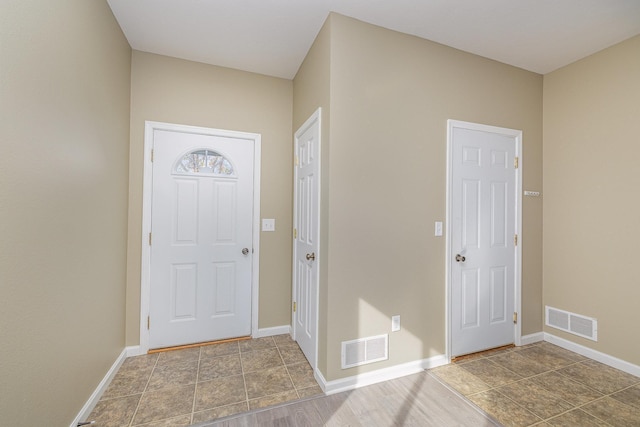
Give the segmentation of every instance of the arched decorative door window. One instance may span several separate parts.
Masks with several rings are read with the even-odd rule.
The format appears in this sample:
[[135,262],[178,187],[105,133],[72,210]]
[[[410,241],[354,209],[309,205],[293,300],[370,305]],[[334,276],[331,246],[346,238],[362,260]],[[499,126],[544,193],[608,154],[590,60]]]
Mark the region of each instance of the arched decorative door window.
[[174,168],[174,173],[184,175],[206,175],[224,177],[234,177],[235,173],[231,162],[223,155],[215,151],[204,149],[199,149],[190,152],[181,157],[177,162]]

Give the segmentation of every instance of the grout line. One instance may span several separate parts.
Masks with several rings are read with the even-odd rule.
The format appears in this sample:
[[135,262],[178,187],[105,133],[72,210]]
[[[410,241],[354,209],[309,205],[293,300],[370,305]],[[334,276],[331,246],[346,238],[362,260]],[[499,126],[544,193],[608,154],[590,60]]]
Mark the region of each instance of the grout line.
[[250,407],[248,395],[248,391],[245,374],[245,369],[243,360],[242,355],[243,354],[242,350],[238,344],[238,347],[240,362],[242,374],[244,390],[245,394],[245,401],[248,411]]
[[540,420],[530,425],[534,425],[537,424],[546,420],[546,419],[539,416],[518,402],[517,402],[510,397],[496,389],[493,390],[498,393],[504,397],[508,400],[512,401],[511,402],[525,411],[531,414]]
[[577,406],[573,409],[579,409],[589,415],[598,420],[603,422],[609,426],[612,425],[604,420],[603,420],[591,413],[583,409],[582,408],[592,403],[602,400],[611,395],[606,395],[602,394],[604,395],[600,397],[592,400],[583,404]]
[[147,391],[150,380],[158,364],[159,358],[159,356],[157,356],[153,367],[150,373],[144,388],[141,394],[140,393],[140,398],[133,414],[132,415],[131,419],[128,424],[128,426],[132,426],[135,418],[140,407],[140,405]]
[[190,423],[193,424],[193,419],[195,411],[196,397],[198,388],[199,378],[199,373],[202,357],[202,347],[200,347],[198,361],[196,371],[196,376],[194,390],[193,398],[192,407],[190,418]]
[[294,391],[295,391],[296,395],[299,398],[297,399],[301,398],[297,388],[289,370],[288,366],[284,360],[280,351],[280,347],[276,346],[279,355],[282,361],[284,367],[286,371]]

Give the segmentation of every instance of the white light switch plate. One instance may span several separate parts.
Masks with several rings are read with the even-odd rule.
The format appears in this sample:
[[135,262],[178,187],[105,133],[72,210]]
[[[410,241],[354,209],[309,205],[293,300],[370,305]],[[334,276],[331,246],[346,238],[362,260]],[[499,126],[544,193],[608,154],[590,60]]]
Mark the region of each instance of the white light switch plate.
[[443,234],[443,223],[440,221],[436,221],[435,223],[435,227],[434,232],[435,236],[442,236]]
[[275,231],[275,219],[262,219],[262,231],[271,231],[269,232]]

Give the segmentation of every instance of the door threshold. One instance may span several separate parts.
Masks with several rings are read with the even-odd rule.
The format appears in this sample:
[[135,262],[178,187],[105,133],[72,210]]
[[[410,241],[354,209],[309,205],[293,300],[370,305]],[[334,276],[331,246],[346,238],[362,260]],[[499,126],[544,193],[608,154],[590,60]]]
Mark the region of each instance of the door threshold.
[[146,354],[152,354],[172,351],[192,348],[196,348],[215,344],[219,344],[224,343],[241,341],[250,340],[252,336],[246,336],[240,337],[233,338],[214,341],[210,341],[198,343],[176,346],[154,349],[150,349]]
[[451,359],[451,363],[455,363],[471,359],[485,356],[488,354],[507,349],[515,347],[515,344],[509,344],[507,345],[498,347],[485,350],[478,352],[468,354],[455,357]]

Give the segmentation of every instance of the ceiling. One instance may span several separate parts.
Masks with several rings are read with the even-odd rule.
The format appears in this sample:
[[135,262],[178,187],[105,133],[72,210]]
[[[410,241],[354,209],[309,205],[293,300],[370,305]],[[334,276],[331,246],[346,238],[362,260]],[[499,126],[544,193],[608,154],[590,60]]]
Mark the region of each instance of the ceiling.
[[390,29],[410,34],[541,74],[545,74],[640,33],[640,0],[107,0],[132,49],[289,79],[293,78],[328,15],[332,11]]

